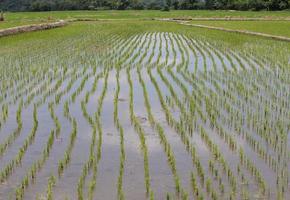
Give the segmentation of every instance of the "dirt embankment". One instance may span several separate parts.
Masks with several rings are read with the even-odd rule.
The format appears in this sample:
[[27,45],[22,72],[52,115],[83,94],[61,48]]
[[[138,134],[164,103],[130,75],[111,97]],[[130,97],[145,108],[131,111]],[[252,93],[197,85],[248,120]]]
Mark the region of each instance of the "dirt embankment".
[[0,30],[0,37],[6,36],[13,35],[26,32],[30,32],[34,31],[45,30],[55,28],[62,27],[68,24],[66,21],[62,20],[61,20],[57,22],[56,22],[40,24],[36,24],[21,26],[11,28]]

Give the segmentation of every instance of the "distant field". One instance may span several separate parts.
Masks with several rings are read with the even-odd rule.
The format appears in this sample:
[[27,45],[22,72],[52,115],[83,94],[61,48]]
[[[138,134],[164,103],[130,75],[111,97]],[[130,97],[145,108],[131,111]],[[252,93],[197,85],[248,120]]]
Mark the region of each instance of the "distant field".
[[140,19],[163,18],[194,18],[198,17],[209,18],[221,18],[225,17],[248,18],[258,18],[277,19],[281,19],[290,18],[290,13],[287,11],[266,12],[240,11],[198,11],[194,10],[190,11],[189,10],[185,11],[172,11],[168,12],[156,11],[65,11],[43,12],[32,12],[6,13],[6,22],[0,22],[0,28],[6,28],[16,26],[23,24],[27,24],[44,22],[50,20],[68,19],[77,18],[104,19]]
[[241,30],[257,32],[264,33],[281,36],[285,36],[290,37],[290,21],[193,21],[192,24],[197,24],[211,26],[216,27],[220,27],[235,30]]
[[[5,27],[63,19],[80,18],[111,19],[106,21],[77,21],[60,28],[18,34],[0,38],[0,200],[42,200],[94,200],[126,200],[192,200],[289,199],[290,155],[290,43],[265,38],[182,25],[175,22],[146,20],[155,17],[223,17],[227,16],[248,17],[287,17],[286,12],[174,11],[170,12],[150,11],[76,11],[71,12],[21,13],[8,13]],[[226,22],[224,26],[254,31],[263,31],[275,34],[287,34],[288,22],[252,22]],[[223,22],[207,22],[221,27]],[[202,20],[193,23],[207,23]]]

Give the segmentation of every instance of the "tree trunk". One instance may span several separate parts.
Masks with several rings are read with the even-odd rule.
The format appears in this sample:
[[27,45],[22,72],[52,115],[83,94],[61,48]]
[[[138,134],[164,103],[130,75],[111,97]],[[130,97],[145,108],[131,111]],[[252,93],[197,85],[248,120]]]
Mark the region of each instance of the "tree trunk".
[[2,10],[0,13],[0,21],[4,21],[4,12]]

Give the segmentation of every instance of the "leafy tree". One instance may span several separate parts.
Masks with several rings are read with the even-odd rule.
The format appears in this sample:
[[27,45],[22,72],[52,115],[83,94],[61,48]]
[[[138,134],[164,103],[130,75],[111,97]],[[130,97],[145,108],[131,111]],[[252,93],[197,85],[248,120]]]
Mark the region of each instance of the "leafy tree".
[[290,4],[290,0],[0,0],[0,10],[19,11],[38,11],[61,10],[76,10],[99,9],[118,9],[122,10],[127,9],[158,9],[169,10],[170,8],[177,9],[225,9],[248,10],[260,10],[264,9],[269,10],[278,10],[289,9]]

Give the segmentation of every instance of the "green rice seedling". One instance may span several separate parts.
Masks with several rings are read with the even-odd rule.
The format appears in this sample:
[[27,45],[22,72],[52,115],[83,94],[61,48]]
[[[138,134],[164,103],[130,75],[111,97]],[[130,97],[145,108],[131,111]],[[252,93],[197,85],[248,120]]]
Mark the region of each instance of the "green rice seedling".
[[176,190],[177,194],[179,194],[181,190],[180,181],[180,179],[177,173],[175,160],[173,152],[171,149],[170,144],[168,143],[162,127],[159,123],[156,122],[151,111],[151,109],[148,96],[146,87],[145,83],[142,78],[141,73],[139,68],[137,68],[137,69],[139,80],[142,86],[144,99],[145,101],[145,106],[146,108],[149,121],[153,129],[154,128],[155,128],[159,135],[160,141],[163,144],[165,153],[166,153],[169,164],[174,177]]
[[117,86],[115,95],[114,100],[114,120],[116,128],[119,130],[120,136],[120,161],[119,174],[117,186],[118,188],[118,199],[121,200],[125,199],[123,188],[123,180],[124,168],[125,160],[126,154],[125,156],[124,137],[124,130],[122,126],[119,121],[118,110],[118,102],[120,90],[120,86],[119,75],[120,71],[118,70],[116,74]]
[[50,133],[49,137],[44,148],[43,149],[41,157],[36,161],[33,164],[22,180],[21,184],[16,188],[15,193],[16,199],[19,200],[23,199],[25,191],[25,190],[30,184],[30,183],[34,181],[36,177],[36,173],[42,168],[46,161],[50,153],[52,146],[54,142],[55,136],[55,132],[53,129]]
[[23,126],[22,121],[22,114],[23,102],[22,99],[19,103],[18,108],[16,112],[16,116],[17,128],[9,135],[7,139],[5,139],[3,143],[0,144],[0,158],[5,153],[7,149],[15,140],[21,133],[22,127]]
[[130,112],[131,122],[135,129],[139,137],[143,154],[144,160],[144,176],[145,180],[146,194],[149,195],[152,190],[150,184],[149,164],[148,157],[148,152],[146,144],[146,140],[144,135],[144,131],[141,126],[139,121],[135,115],[134,113],[133,96],[133,86],[131,78],[130,71],[128,70],[126,70],[128,83],[130,87],[130,104],[129,108]]
[[55,182],[55,178],[54,176],[50,176],[48,180],[47,192],[46,192],[47,194],[46,199],[48,200],[52,200],[53,198],[53,192],[52,190],[54,186],[56,181]]
[[203,194],[199,187],[198,187],[196,178],[193,172],[191,174],[191,184],[194,196],[198,199],[199,199],[203,198]]
[[37,107],[35,106],[34,105],[33,116],[33,127],[29,135],[24,142],[24,143],[19,150],[17,155],[1,170],[0,175],[0,182],[4,182],[13,172],[15,167],[21,165],[22,160],[30,144],[31,145],[33,143],[38,127],[37,111]]

